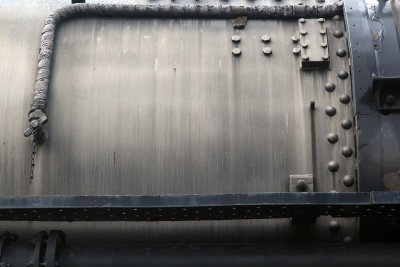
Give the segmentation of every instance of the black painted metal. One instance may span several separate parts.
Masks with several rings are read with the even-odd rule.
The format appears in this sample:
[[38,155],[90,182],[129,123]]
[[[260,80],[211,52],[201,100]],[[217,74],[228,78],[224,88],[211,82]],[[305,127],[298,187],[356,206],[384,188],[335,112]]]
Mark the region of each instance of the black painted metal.
[[392,190],[396,191],[400,189],[392,180],[397,178],[395,173],[399,170],[400,166],[393,162],[399,162],[400,152],[393,149],[393,142],[399,140],[400,130],[396,122],[399,118],[398,114],[392,114],[390,118],[385,118],[377,109],[373,100],[372,83],[373,73],[381,77],[398,76],[400,70],[398,64],[400,56],[390,4],[386,1],[369,1],[370,6],[368,10],[364,1],[354,0],[346,0],[344,8],[350,47],[353,90],[353,96],[355,104],[355,117],[357,129],[357,144],[359,191],[363,192]]
[[0,197],[0,220],[8,221],[176,221],[199,220],[223,220],[246,219],[317,217],[323,215],[330,215],[336,217],[400,217],[400,192],[373,192],[369,193],[270,193],[236,194],[192,195],[131,196],[45,196],[23,197]]
[[[90,267],[94,266],[98,267],[151,266],[268,266],[364,266],[400,266],[399,243],[376,244],[372,243],[362,244],[286,244],[282,244],[252,244],[230,245],[178,245],[141,246],[137,245],[126,246],[97,244],[78,247],[65,247],[60,249],[58,265],[44,265],[48,267]],[[25,245],[9,245],[5,252],[4,258],[13,266],[24,266],[32,247]]]

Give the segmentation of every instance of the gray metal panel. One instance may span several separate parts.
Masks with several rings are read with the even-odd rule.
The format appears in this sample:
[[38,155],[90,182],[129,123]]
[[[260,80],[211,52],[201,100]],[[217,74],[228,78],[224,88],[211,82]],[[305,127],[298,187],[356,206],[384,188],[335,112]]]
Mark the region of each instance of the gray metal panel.
[[[297,21],[248,21],[245,30],[233,30],[232,20],[128,20],[82,19],[70,21],[61,26],[57,41],[54,69],[49,102],[51,113],[49,125],[50,139],[39,149],[33,185],[28,184],[30,157],[29,141],[22,136],[32,92],[42,23],[50,10],[40,5],[15,8],[11,6],[2,7],[1,33],[0,48],[1,57],[7,67],[0,69],[0,91],[5,97],[0,98],[2,113],[8,116],[0,133],[1,142],[0,167],[1,195],[75,194],[136,194],[253,192],[262,191],[289,191],[289,174],[313,173],[316,169],[318,191],[343,190],[355,191],[355,188],[341,188],[340,178],[349,171],[354,173],[354,159],[342,163],[338,173],[332,174],[326,169],[327,162],[332,159],[343,160],[338,149],[343,143],[332,145],[326,141],[326,134],[333,130],[344,136],[340,142],[351,141],[353,135],[349,131],[341,132],[339,116],[346,116],[352,110],[339,109],[335,119],[328,120],[324,108],[338,99],[340,93],[351,89],[347,81],[339,82],[336,72],[299,72],[300,62],[291,52],[294,45],[290,39],[297,29]],[[70,224],[48,223],[13,224],[1,223],[2,228],[13,229],[27,233],[50,228],[59,228],[71,233],[72,240],[78,240],[84,232],[87,240],[103,240],[114,236],[115,240],[153,242],[180,242],[191,239],[203,242],[227,241],[304,240],[342,240],[345,235],[354,235],[355,221],[343,220],[340,233],[332,235],[328,227],[329,218],[320,218],[315,226],[291,226],[288,220],[276,220],[269,222],[233,222],[157,223],[94,223]],[[311,119],[308,105],[311,100],[316,100],[316,167],[312,165],[312,148]],[[231,36],[236,33],[241,36],[242,56],[233,59]],[[272,55],[266,58],[261,51],[264,45],[259,39],[265,32],[271,36]],[[332,66],[347,67],[346,60],[336,57],[332,48]],[[337,83],[337,90],[330,95],[323,89],[327,80]],[[337,40],[333,39],[332,47],[345,44],[345,39]],[[333,27],[344,27],[342,22],[327,22]]]

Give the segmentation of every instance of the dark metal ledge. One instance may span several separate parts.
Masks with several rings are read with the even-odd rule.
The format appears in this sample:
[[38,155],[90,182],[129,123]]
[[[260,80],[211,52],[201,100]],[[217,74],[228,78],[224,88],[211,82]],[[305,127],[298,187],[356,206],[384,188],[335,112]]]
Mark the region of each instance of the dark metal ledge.
[[141,196],[35,196],[13,197],[0,197],[0,220],[5,221],[174,221],[197,220],[223,220],[246,219],[289,218],[297,217],[314,218],[323,215],[329,215],[335,217],[400,217],[400,192],[373,192],[369,193],[255,193],[231,194],[181,195]]

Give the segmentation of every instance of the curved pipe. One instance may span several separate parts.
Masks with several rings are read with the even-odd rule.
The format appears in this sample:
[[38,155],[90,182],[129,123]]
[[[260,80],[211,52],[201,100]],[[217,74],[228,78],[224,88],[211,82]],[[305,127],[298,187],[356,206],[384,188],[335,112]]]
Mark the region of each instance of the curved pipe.
[[339,13],[342,11],[342,5],[339,1],[337,4],[332,4],[320,6],[314,5],[310,6],[302,5],[272,6],[262,6],[250,7],[236,6],[182,5],[170,5],[166,6],[154,5],[88,4],[76,4],[63,7],[56,10],[48,16],[43,27],[38,60],[38,67],[35,86],[33,96],[33,100],[29,114],[29,121],[36,119],[45,123],[46,119],[47,95],[49,88],[52,60],[54,52],[54,44],[57,27],[63,20],[74,17],[118,17],[137,18],[144,17],[167,18],[205,18],[228,19],[240,16],[245,16],[256,19],[279,18],[322,17],[330,17]]

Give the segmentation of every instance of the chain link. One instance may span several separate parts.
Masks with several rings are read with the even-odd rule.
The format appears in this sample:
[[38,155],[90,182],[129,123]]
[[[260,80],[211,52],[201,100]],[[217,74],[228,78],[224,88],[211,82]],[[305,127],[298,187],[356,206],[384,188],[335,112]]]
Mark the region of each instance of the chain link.
[[34,177],[35,158],[36,150],[35,146],[36,146],[35,142],[32,137],[32,145],[31,158],[31,162],[30,175],[29,182],[31,185]]

